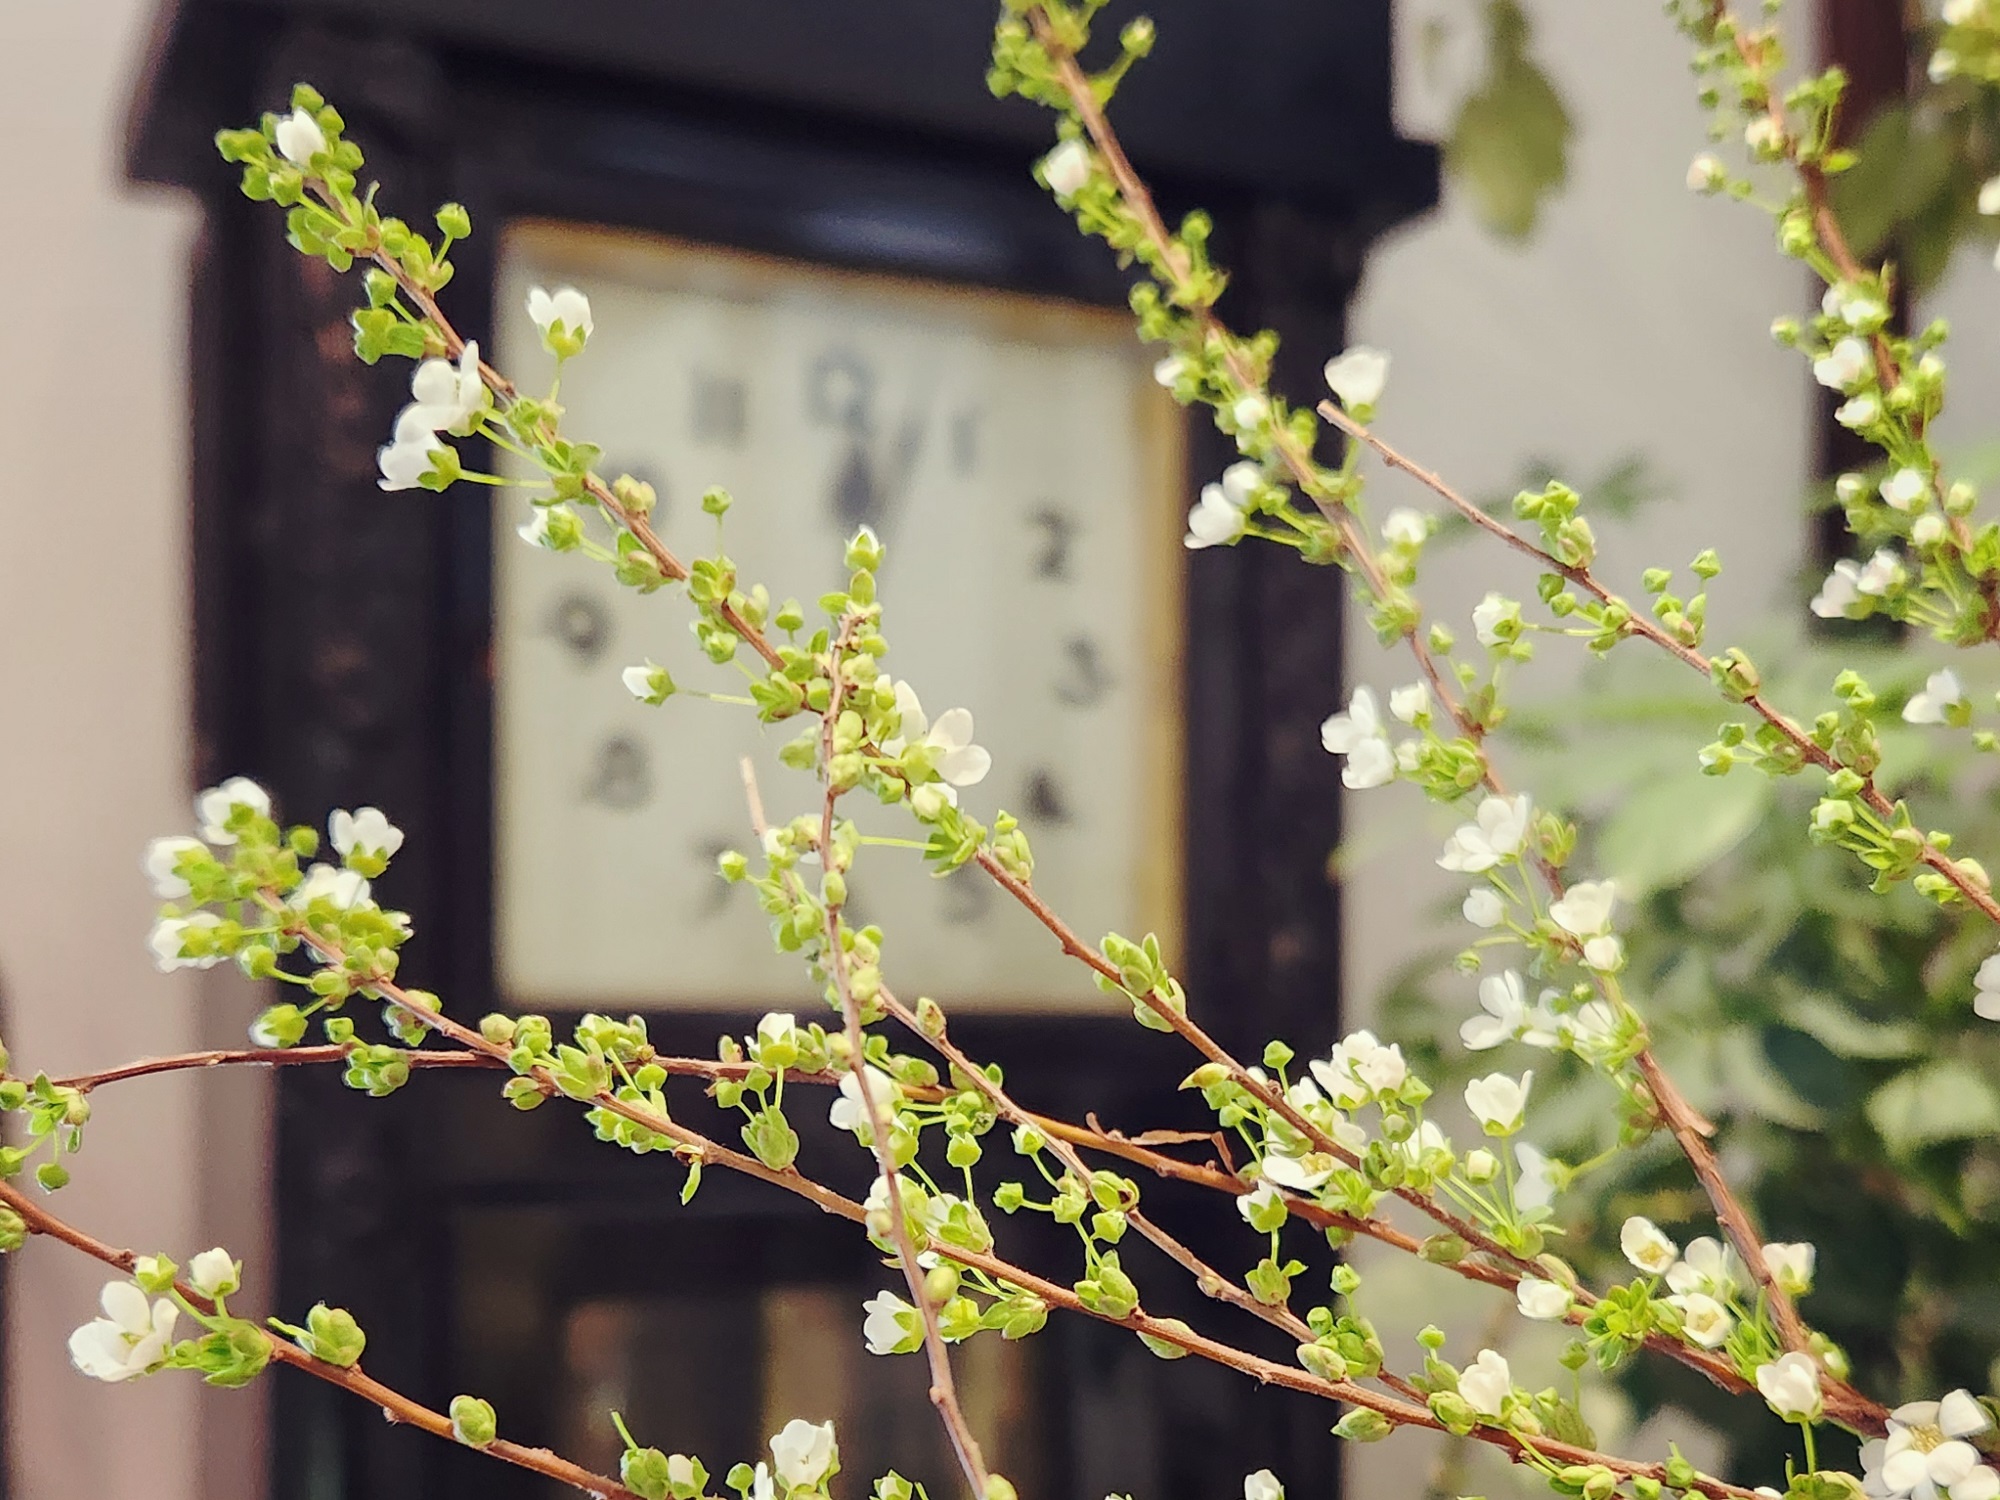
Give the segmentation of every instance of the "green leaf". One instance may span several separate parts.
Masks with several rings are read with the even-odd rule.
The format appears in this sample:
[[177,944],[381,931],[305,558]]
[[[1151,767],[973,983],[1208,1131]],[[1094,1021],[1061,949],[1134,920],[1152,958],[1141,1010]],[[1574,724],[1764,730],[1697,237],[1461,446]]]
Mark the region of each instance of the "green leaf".
[[1599,845],[1601,866],[1617,879],[1621,897],[1635,901],[1660,888],[1677,885],[1728,852],[1753,831],[1771,803],[1771,782],[1764,776],[1742,770],[1722,778],[1690,774],[1647,781],[1622,802],[1604,826]]
[[1491,231],[1509,239],[1523,239],[1533,232],[1543,203],[1564,184],[1567,174],[1567,146],[1573,127],[1559,95],[1538,65],[1527,54],[1531,28],[1516,0],[1488,0],[1491,69],[1484,85],[1465,100],[1445,148],[1444,167],[1467,187],[1481,219]]
[[1810,1036],[1839,1056],[1852,1058],[1891,1059],[1915,1056],[1925,1045],[1920,1033],[1910,1025],[1867,1021],[1836,1001],[1817,995],[1802,995],[1785,1004],[1780,1014],[1787,1023]]
[[1906,1154],[1937,1143],[2000,1132],[2000,1099],[1989,1080],[1963,1062],[1946,1059],[1899,1075],[1878,1088],[1866,1103],[1867,1116],[1892,1152]]

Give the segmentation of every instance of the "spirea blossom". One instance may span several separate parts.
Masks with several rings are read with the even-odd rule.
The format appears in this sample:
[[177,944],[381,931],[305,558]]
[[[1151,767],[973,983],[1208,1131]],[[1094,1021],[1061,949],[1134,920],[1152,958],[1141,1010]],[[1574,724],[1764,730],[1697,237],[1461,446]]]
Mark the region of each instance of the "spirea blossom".
[[193,1256],[188,1265],[188,1280],[194,1290],[204,1297],[212,1299],[230,1294],[240,1287],[240,1263],[231,1258],[226,1249],[219,1246]]
[[1732,1249],[1713,1237],[1701,1236],[1689,1242],[1678,1263],[1669,1268],[1666,1274],[1667,1284],[1673,1292],[1684,1294],[1701,1292],[1720,1297],[1729,1296],[1741,1280],[1742,1266]]
[[237,836],[226,825],[233,810],[246,807],[259,817],[269,817],[271,806],[269,793],[249,778],[238,776],[198,793],[194,803],[195,814],[202,838],[212,845],[227,845],[237,842]]
[[1533,1074],[1530,1070],[1517,1079],[1501,1072],[1468,1082],[1463,1093],[1467,1106],[1490,1135],[1509,1135],[1520,1128],[1532,1083]]
[[901,719],[899,736],[883,746],[885,753],[899,757],[915,746],[928,749],[931,768],[948,787],[960,788],[975,785],[984,779],[993,764],[990,752],[973,742],[974,722],[971,712],[961,707],[945,711],[934,724],[927,719],[916,692],[905,679],[897,681],[894,692]]
[[1284,1500],[1284,1488],[1271,1469],[1265,1468],[1245,1476],[1243,1484],[1243,1500]]
[[393,856],[403,845],[405,836],[402,830],[392,824],[380,809],[370,806],[351,811],[340,809],[333,812],[329,819],[329,836],[335,850],[344,856],[359,852],[387,858]]
[[1974,1012],[1983,1019],[2000,1021],[2000,952],[1983,961],[1975,976]]
[[1759,1367],[1756,1372],[1757,1387],[1775,1414],[1790,1420],[1817,1420],[1823,1409],[1820,1367],[1809,1355],[1794,1351]]
[[1993,1500],[2000,1492],[2000,1474],[1982,1461],[1982,1454],[1968,1439],[1987,1431],[1994,1424],[1987,1409],[1961,1388],[1937,1401],[1910,1402],[1893,1410],[1887,1423],[1887,1436],[1862,1445],[1866,1493],[1877,1500],[1938,1500],[1941,1494],[1953,1500]]
[[212,912],[198,911],[182,918],[164,918],[155,924],[148,938],[148,945],[157,966],[163,973],[182,968],[209,969],[222,962],[225,955],[212,952],[195,956],[188,956],[188,935],[197,930],[221,927],[221,919]]
[[184,857],[209,855],[207,846],[199,840],[183,836],[154,839],[148,846],[142,862],[155,894],[164,900],[178,900],[191,894],[190,884],[175,870]]
[[1222,484],[1210,483],[1203,486],[1198,501],[1188,512],[1183,544],[1189,551],[1233,543],[1245,533],[1248,517],[1243,507],[1231,499]]
[[1065,200],[1073,197],[1090,181],[1093,165],[1090,149],[1080,140],[1072,138],[1062,142],[1045,156],[1041,161],[1042,174],[1050,190],[1060,198]]
[[[872,1120],[861,1090],[861,1081],[851,1070],[841,1078],[837,1096],[829,1108],[828,1120],[835,1128],[854,1132],[864,1145],[873,1142]],[[864,1064],[870,1093],[879,1107],[892,1113],[900,1096],[898,1085],[888,1074],[870,1064]]]
[[1584,964],[1602,972],[1616,969],[1622,959],[1622,941],[1608,931],[1615,898],[1615,886],[1610,881],[1578,882],[1549,907],[1549,915],[1563,930],[1582,940]]
[[478,343],[466,342],[456,366],[442,357],[423,360],[412,375],[413,400],[433,430],[446,430],[462,435],[468,435],[487,406],[487,389],[481,376]]
[[1511,1370],[1505,1357],[1487,1348],[1481,1352],[1459,1375],[1459,1393],[1477,1414],[1490,1418],[1500,1417],[1504,1403],[1512,1389]]
[[1329,752],[1347,758],[1342,775],[1343,784],[1352,790],[1379,787],[1393,779],[1396,768],[1395,754],[1385,734],[1374,692],[1365,686],[1354,689],[1347,709],[1326,719],[1321,726],[1322,745]]
[[1683,1332],[1693,1342],[1705,1348],[1717,1348],[1725,1342],[1733,1326],[1733,1318],[1724,1305],[1706,1293],[1692,1292],[1668,1297],[1668,1302],[1682,1313]]
[[1979,191],[1977,201],[1978,211],[1985,216],[2000,215],[2000,176],[1996,176],[1984,182]]
[[546,339],[559,328],[570,336],[579,340],[586,339],[595,329],[588,296],[572,286],[564,286],[552,293],[539,286],[530,290],[526,299],[526,309],[531,319]]
[[1901,713],[1904,721],[1916,725],[1935,725],[1947,723],[1951,711],[1965,705],[1966,701],[1960,681],[1953,670],[1946,668],[1930,675],[1923,690],[1911,696]]
[[1398,507],[1390,511],[1384,518],[1381,529],[1383,540],[1393,546],[1413,548],[1421,545],[1429,534],[1429,521],[1423,513],[1404,507]]
[[1526,792],[1508,797],[1485,797],[1476,809],[1474,821],[1460,826],[1450,837],[1436,863],[1444,869],[1476,874],[1490,869],[1519,853],[1526,839],[1532,815],[1532,801]]
[[1559,1283],[1535,1277],[1523,1277],[1516,1286],[1517,1306],[1521,1316],[1532,1320],[1543,1321],[1560,1320],[1566,1316],[1574,1300],[1569,1289]]
[[1505,905],[1499,893],[1489,886],[1478,886],[1469,891],[1462,904],[1461,911],[1466,920],[1474,926],[1486,929],[1497,927],[1505,918]]
[[311,112],[295,107],[289,115],[277,121],[274,131],[274,142],[280,155],[296,165],[306,166],[314,155],[325,151],[329,145],[324,134]]
[[1559,1038],[1559,1020],[1548,1008],[1548,997],[1555,992],[1548,990],[1533,1008],[1528,1004],[1524,980],[1517,971],[1510,970],[1483,978],[1477,992],[1482,1013],[1463,1022],[1460,1032],[1461,1040],[1470,1051],[1485,1051],[1517,1037],[1531,1046],[1552,1047]]
[[1390,362],[1389,353],[1364,345],[1356,345],[1327,362],[1323,372],[1326,382],[1343,407],[1351,411],[1375,406],[1383,394]]
[[1335,1045],[1329,1059],[1314,1059],[1309,1066],[1313,1077],[1337,1106],[1348,1110],[1365,1103],[1378,1094],[1388,1094],[1400,1089],[1407,1075],[1407,1066],[1397,1044],[1382,1045],[1372,1032],[1364,1029],[1354,1032]]
[[392,492],[419,488],[422,476],[433,467],[432,452],[440,446],[431,409],[413,401],[404,407],[395,424],[391,442],[378,450],[379,488]]
[[888,1355],[912,1351],[921,1345],[923,1330],[920,1312],[913,1305],[885,1290],[863,1304],[865,1315],[863,1330],[867,1349],[871,1354]]
[[1844,392],[1851,391],[1873,373],[1872,359],[1867,344],[1859,337],[1847,336],[1837,341],[1827,353],[1814,361],[1812,368],[1816,382],[1826,387]]
[[1921,509],[1931,491],[1930,478],[1922,471],[1913,467],[1904,467],[1897,470],[1880,484],[1879,492],[1883,500],[1893,508],[1906,513]]
[[1810,1290],[1814,1278],[1816,1263],[1816,1250],[1813,1244],[1802,1242],[1779,1242],[1762,1245],[1762,1252],[1766,1265],[1781,1288],[1794,1296],[1801,1295]]
[[1678,1259],[1678,1248],[1651,1220],[1641,1216],[1631,1216],[1624,1222],[1620,1234],[1620,1247],[1627,1260],[1638,1269],[1649,1274],[1660,1275],[1668,1272]]
[[794,1419],[769,1441],[776,1477],[789,1489],[810,1488],[819,1484],[830,1468],[835,1452],[835,1434],[832,1422],[814,1425],[801,1419]]
[[179,1313],[173,1302],[164,1297],[149,1303],[144,1292],[129,1279],[106,1283],[99,1301],[105,1315],[75,1330],[67,1343],[72,1362],[81,1373],[108,1383],[117,1383],[146,1373],[165,1360]]

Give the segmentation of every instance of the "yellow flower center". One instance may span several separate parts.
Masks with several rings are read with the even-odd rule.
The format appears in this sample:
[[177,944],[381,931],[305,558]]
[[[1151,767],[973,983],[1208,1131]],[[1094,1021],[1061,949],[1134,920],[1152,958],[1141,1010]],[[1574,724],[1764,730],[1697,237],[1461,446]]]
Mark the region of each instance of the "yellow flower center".
[[1907,1429],[1912,1447],[1918,1451],[1927,1453],[1933,1451],[1948,1440],[1940,1427],[1930,1424],[1912,1425]]

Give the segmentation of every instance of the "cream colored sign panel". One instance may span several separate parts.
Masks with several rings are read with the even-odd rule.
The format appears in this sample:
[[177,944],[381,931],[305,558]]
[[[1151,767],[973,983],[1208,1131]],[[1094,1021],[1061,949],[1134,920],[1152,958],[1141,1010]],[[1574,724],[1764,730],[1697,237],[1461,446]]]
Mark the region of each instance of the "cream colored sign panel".
[[[844,582],[843,541],[864,521],[885,539],[886,669],[914,683],[930,716],[965,705],[995,767],[963,800],[985,822],[999,806],[1021,815],[1038,851],[1037,888],[1084,933],[1169,931],[1178,903],[1179,422],[1123,318],[1073,306],[820,271],[633,237],[517,225],[505,246],[497,321],[499,362],[533,389],[551,364],[521,306],[531,285],[577,284],[592,300],[596,333],[562,378],[566,432],[604,446],[603,472],[647,477],[662,496],[656,523],[683,559],[717,551],[717,527],[698,507],[705,488],[724,485],[737,499],[721,541],[743,579],[807,604]],[[496,515],[496,891],[500,989],[517,1006],[755,1007],[810,999],[798,961],[775,955],[753,893],[718,881],[717,853],[751,845],[737,762],[752,755],[774,820],[817,809],[817,783],[775,761],[799,725],[760,727],[751,712],[683,695],[650,709],[624,692],[618,670],[651,656],[687,687],[741,694],[743,673],[706,662],[690,633],[685,601],[618,590],[601,565],[526,547],[513,532],[527,507],[501,490]],[[976,870],[934,879],[913,849],[868,847],[851,884],[855,915],[886,927],[885,973],[898,992],[999,1009],[1093,1007],[1089,977]],[[918,825],[860,795],[844,804],[870,833],[910,836]]]

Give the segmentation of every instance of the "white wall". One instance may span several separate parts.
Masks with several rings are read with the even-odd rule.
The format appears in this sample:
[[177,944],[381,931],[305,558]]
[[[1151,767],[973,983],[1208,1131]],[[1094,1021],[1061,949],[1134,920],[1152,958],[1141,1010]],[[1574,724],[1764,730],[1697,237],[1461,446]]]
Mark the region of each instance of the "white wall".
[[[8,288],[0,389],[9,435],[6,485],[0,489],[0,980],[15,1068],[65,1073],[193,1043],[193,985],[155,973],[143,947],[152,904],[135,862],[147,837],[186,820],[184,265],[193,216],[187,204],[124,189],[116,165],[121,116],[151,6],[148,0],[3,0],[0,16],[0,199],[8,203],[9,232],[0,238],[0,284]],[[186,1378],[97,1387],[68,1368],[66,1335],[93,1312],[101,1270],[65,1249],[32,1243],[7,1266],[7,1345],[13,1494],[194,1497],[197,1385]],[[166,1080],[104,1093],[59,1209],[114,1243],[184,1254],[205,1247],[196,1196],[195,1093],[184,1081]]]

